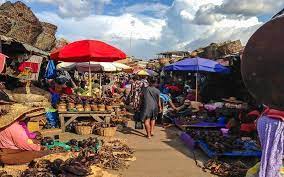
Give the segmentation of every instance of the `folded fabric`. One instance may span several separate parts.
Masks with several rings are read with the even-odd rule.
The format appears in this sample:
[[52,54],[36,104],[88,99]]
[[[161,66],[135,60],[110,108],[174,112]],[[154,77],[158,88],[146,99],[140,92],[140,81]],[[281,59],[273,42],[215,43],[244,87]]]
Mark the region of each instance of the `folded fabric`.
[[240,130],[246,132],[251,132],[256,130],[256,124],[254,123],[243,123],[245,124],[241,124]]

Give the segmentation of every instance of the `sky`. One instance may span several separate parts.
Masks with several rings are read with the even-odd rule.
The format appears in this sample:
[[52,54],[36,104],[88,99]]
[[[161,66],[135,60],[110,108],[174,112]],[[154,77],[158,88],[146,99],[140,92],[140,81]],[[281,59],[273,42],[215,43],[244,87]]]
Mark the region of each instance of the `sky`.
[[[49,22],[58,26],[57,37],[62,37],[70,41],[85,39],[92,39],[101,40],[117,47],[124,51],[130,56],[147,59],[154,58],[156,54],[164,51],[179,50],[189,51],[215,43],[240,39],[244,45],[255,31],[264,23],[280,10],[284,8],[284,0],[22,0],[30,7],[41,21]],[[0,0],[1,4],[7,0]]]

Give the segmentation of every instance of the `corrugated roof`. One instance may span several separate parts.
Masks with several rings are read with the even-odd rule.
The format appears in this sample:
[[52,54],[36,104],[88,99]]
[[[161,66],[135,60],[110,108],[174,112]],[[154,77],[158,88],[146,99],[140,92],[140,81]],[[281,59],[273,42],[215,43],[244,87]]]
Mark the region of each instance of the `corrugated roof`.
[[41,55],[48,56],[49,56],[50,53],[48,52],[46,52],[37,48],[32,46],[32,45],[19,41],[13,38],[2,35],[0,35],[0,39],[3,41],[8,42],[16,42],[22,44],[23,46],[27,51],[34,52]]

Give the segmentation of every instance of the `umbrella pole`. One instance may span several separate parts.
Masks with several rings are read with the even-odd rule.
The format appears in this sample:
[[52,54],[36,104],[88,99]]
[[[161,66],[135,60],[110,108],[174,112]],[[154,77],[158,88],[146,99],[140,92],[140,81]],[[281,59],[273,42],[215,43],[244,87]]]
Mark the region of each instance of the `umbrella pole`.
[[195,100],[198,101],[198,71],[196,74],[196,87]]
[[102,74],[100,72],[100,97],[102,97],[102,88],[101,90],[102,86],[101,88],[102,82]]
[[92,95],[92,84],[91,71],[91,64],[89,60],[89,92],[91,97]]

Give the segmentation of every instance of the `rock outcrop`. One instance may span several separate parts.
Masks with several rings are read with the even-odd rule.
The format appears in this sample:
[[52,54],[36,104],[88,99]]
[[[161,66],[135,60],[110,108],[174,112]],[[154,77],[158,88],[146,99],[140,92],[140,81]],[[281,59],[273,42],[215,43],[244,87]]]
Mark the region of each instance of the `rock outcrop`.
[[49,23],[43,22],[41,22],[41,24],[43,28],[43,30],[41,34],[39,34],[35,43],[35,47],[39,48],[45,51],[51,51],[53,47],[54,47],[56,43],[56,39],[55,35],[57,28],[55,25]]
[[45,51],[50,51],[54,47],[55,43],[55,35],[57,27],[53,25],[48,23],[40,22],[38,18],[34,14],[29,7],[27,7],[24,3],[19,1],[14,3],[8,1],[0,6],[0,34],[3,35],[14,38],[19,41],[24,42],[36,47]]
[[197,56],[210,59],[216,59],[221,58],[227,55],[234,54],[235,54],[243,50],[243,47],[240,40],[235,40],[237,41],[229,41],[222,43],[218,43],[220,44],[213,43],[206,47],[195,50],[191,53],[191,57],[195,57]]

